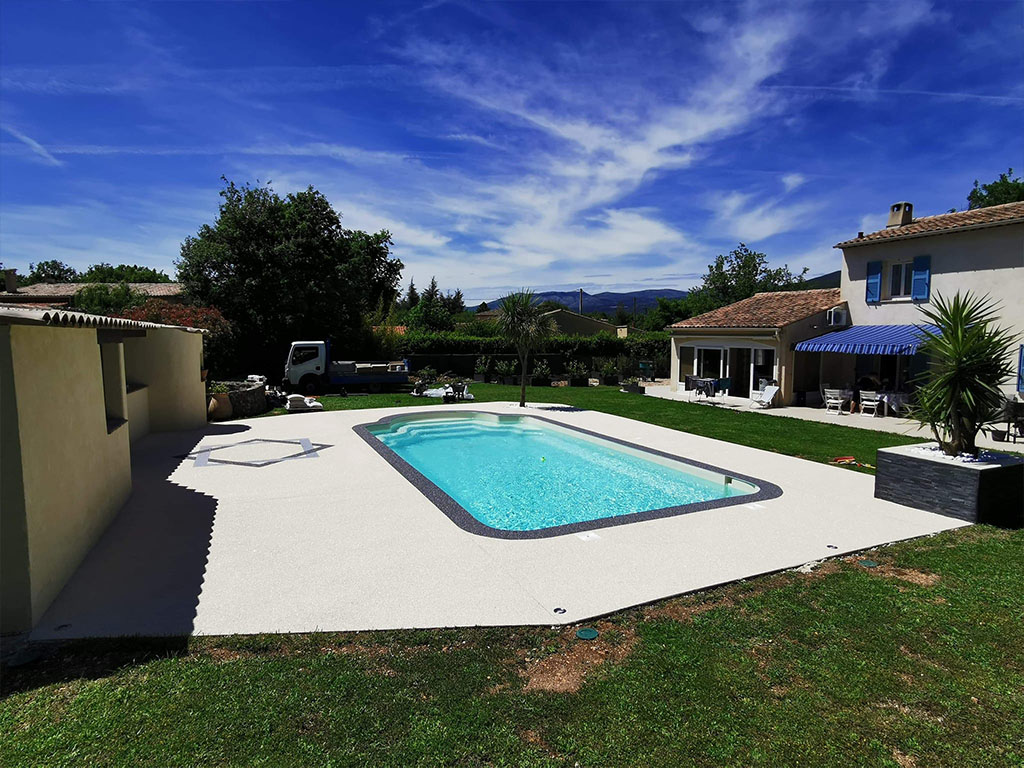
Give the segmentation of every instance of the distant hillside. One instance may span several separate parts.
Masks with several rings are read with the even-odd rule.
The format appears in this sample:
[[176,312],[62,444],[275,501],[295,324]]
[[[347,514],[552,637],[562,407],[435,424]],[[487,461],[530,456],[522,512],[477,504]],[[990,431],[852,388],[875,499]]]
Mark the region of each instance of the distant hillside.
[[838,270],[813,278],[806,281],[806,289],[840,288],[841,280],[841,272]]
[[[614,313],[620,302],[628,312],[632,312],[634,297],[636,301],[636,306],[638,313],[656,305],[658,297],[678,299],[685,297],[687,292],[671,289],[649,289],[629,292],[604,292],[596,294],[583,293],[583,313],[598,312]],[[579,291],[545,291],[534,293],[539,301],[551,300],[562,304],[572,311],[579,311]],[[487,300],[488,307],[495,308],[500,304],[500,299]]]

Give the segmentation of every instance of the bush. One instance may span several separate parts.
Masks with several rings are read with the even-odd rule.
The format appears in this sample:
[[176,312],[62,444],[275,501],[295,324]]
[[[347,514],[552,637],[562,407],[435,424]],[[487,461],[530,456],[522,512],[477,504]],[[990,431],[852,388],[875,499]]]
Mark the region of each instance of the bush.
[[539,360],[534,364],[532,376],[535,378],[544,379],[550,379],[551,375],[551,369],[545,360]]
[[133,289],[127,283],[123,282],[112,286],[101,283],[86,285],[76,291],[71,302],[73,308],[79,311],[102,315],[118,316],[127,310],[141,305],[147,301],[146,295]]
[[428,383],[436,381],[438,377],[438,372],[434,368],[427,366],[418,371],[416,374],[421,381]]
[[490,366],[490,358],[486,356],[479,356],[475,362],[474,371],[477,374],[486,374]]
[[510,377],[514,375],[517,367],[517,362],[510,360],[501,360],[496,363],[494,367],[497,375],[504,377]]
[[566,374],[572,378],[577,378],[586,377],[589,372],[589,368],[586,364],[579,360],[569,360],[565,366]]

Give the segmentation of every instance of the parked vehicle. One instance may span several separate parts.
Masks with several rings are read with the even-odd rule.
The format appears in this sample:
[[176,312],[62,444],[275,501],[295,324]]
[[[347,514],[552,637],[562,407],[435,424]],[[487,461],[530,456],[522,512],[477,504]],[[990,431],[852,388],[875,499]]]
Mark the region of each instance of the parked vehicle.
[[372,392],[378,392],[384,388],[407,384],[409,380],[408,361],[331,361],[331,346],[328,341],[293,341],[285,364],[285,374],[281,385],[285,390],[313,394],[327,387],[364,388]]

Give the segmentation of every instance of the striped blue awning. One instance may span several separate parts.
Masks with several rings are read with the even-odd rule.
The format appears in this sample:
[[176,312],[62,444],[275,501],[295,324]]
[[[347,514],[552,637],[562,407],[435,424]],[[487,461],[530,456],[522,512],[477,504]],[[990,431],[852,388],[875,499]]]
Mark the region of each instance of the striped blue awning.
[[[820,352],[828,352],[852,354],[914,355],[924,339],[917,325],[875,325],[873,326],[855,326],[797,343],[795,347],[795,351]],[[935,326],[925,325],[930,331],[937,332]]]

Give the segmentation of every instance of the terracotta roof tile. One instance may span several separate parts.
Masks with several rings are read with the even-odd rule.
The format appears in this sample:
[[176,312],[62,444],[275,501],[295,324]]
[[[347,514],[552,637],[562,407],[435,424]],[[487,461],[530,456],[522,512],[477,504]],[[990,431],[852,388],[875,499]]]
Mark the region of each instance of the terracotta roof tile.
[[931,235],[963,229],[974,229],[1018,223],[1024,223],[1024,202],[1015,202],[996,206],[918,218],[913,219],[909,224],[887,228],[856,238],[838,243],[835,248],[847,248],[884,241],[890,241]]
[[670,328],[780,328],[836,306],[841,302],[839,288],[794,291],[763,292],[735,303],[673,324]]
[[[74,295],[79,289],[91,284],[87,283],[38,283],[18,288],[16,295],[0,291],[0,296],[6,299],[16,296],[31,296],[35,298],[43,297],[68,298]],[[153,297],[171,297],[180,295],[182,291],[181,283],[172,282],[168,283],[128,283],[131,288]],[[104,283],[112,287],[118,283]]]

